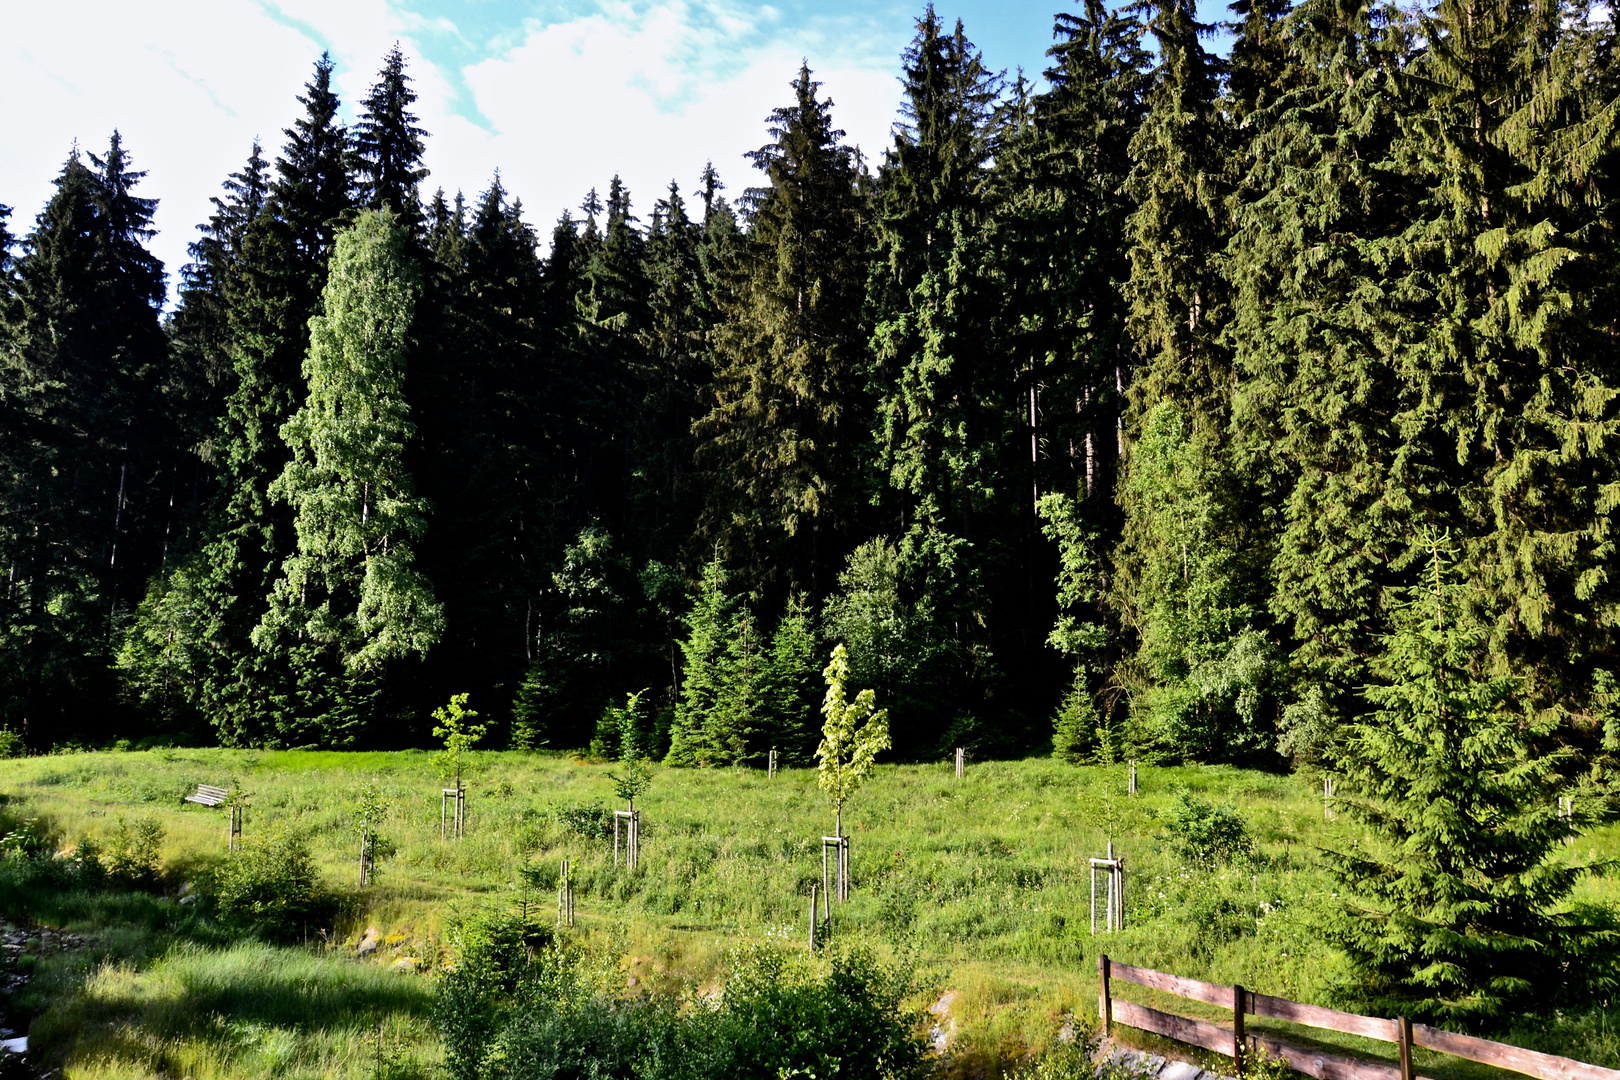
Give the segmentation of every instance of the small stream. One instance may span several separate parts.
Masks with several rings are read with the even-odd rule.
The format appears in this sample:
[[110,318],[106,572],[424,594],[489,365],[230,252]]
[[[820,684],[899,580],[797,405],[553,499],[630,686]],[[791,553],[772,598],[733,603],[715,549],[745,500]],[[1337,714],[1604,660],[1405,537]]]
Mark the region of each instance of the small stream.
[[32,1017],[17,1004],[17,998],[28,986],[39,960],[44,956],[85,946],[86,941],[82,936],[43,926],[22,926],[9,922],[0,922],[0,1080],[42,1080],[49,1075],[36,1068],[29,1060],[27,1030]]

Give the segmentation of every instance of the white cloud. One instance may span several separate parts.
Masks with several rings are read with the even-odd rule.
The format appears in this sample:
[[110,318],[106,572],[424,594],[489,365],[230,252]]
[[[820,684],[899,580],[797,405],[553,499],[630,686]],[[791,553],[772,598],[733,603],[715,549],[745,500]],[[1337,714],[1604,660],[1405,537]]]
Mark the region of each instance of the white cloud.
[[397,39],[410,58],[432,174],[427,184],[476,195],[497,167],[544,237],[557,214],[618,172],[629,185],[642,218],[673,177],[690,193],[704,161],[713,159],[734,196],[755,179],[740,155],[765,141],[764,116],[788,100],[800,58],[806,56],[835,103],[834,119],[874,160],[886,143],[898,96],[895,57],[904,40],[884,41],[880,25],[849,18],[787,28],[776,9],[721,0],[600,1],[595,12],[552,24],[533,22],[504,33],[498,51],[457,71],[435,67],[416,44],[457,30],[442,18],[403,13],[384,0],[168,0],[156,5],[94,0],[76,5],[7,3],[0,17],[0,114],[7,118],[0,144],[0,202],[14,206],[13,229],[26,233],[73,141],[100,153],[113,127],[120,129],[138,167],[150,172],[141,193],[161,199],[154,248],[175,276],[224,176],[241,166],[256,135],[272,158],[300,107],[294,102],[322,48],[332,50],[340,93],[351,110],[369,87],[382,56]]
[[[811,42],[776,40],[745,53],[737,39],[752,36],[755,26],[731,15],[714,27],[695,26],[686,5],[675,1],[646,9],[634,20],[619,10],[531,30],[526,40],[506,53],[473,66],[464,74],[481,112],[495,130],[485,141],[500,148],[504,178],[536,213],[552,215],[573,204],[593,185],[603,189],[615,171],[623,176],[643,213],[673,177],[690,192],[705,161],[713,159],[734,195],[755,180],[741,155],[766,141],[764,121],[770,110],[791,100],[790,85]],[[891,72],[836,61],[814,73],[835,101],[834,120],[872,155],[885,144],[898,93]],[[434,148],[438,154],[462,155],[453,135]],[[742,59],[722,74],[720,61]]]

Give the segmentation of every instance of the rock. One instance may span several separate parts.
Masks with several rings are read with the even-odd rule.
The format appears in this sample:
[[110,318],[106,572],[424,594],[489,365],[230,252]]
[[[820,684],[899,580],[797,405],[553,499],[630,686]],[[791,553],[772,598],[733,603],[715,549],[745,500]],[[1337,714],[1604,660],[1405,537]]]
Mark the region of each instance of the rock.
[[412,957],[402,957],[394,962],[392,969],[398,972],[407,973],[414,973],[421,962],[419,959]]
[[1169,1063],[1159,1074],[1160,1080],[1202,1080],[1206,1075],[1205,1071],[1196,1066],[1189,1063],[1176,1061]]
[[378,930],[374,927],[368,927],[357,949],[357,954],[362,957],[369,956],[376,952],[380,943],[380,936]]
[[928,1007],[928,1012],[940,1018],[940,1022],[930,1026],[928,1037],[930,1045],[936,1054],[944,1055],[956,1031],[956,1022],[947,1015],[951,1006],[957,996],[957,992],[949,989],[932,1005]]

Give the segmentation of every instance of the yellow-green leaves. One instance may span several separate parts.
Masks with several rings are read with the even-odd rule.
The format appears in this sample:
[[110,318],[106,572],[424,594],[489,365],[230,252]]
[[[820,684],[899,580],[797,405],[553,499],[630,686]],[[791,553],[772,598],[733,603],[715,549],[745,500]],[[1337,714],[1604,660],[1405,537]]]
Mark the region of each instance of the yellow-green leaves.
[[421,287],[417,268],[407,249],[408,237],[390,213],[364,212],[337,239],[320,314],[310,321],[311,345],[302,368],[310,390],[304,404],[280,431],[294,457],[270,487],[270,496],[293,506],[297,550],[285,560],[267,612],[253,636],[261,647],[285,633],[334,649],[350,671],[372,668],[387,660],[427,652],[443,635],[444,613],[429,581],[416,568],[413,545],[426,531],[428,503],[417,495],[404,459],[404,445],[414,432],[404,387],[409,336]]
[[818,763],[818,782],[834,803],[835,812],[841,813],[842,803],[855,793],[869,774],[876,755],[890,745],[886,710],[876,708],[874,690],[860,690],[852,703],[848,701],[846,688],[849,672],[847,652],[842,642],[834,649],[831,660],[824,673],[828,686],[822,710],[825,719],[822,741],[816,752]]
[[445,748],[438,757],[446,775],[453,775],[459,786],[461,774],[461,756],[487,734],[487,725],[470,723],[480,714],[466,707],[469,695],[463,693],[452,696],[447,706],[436,709],[432,716],[438,722],[433,729],[433,736],[444,739]]

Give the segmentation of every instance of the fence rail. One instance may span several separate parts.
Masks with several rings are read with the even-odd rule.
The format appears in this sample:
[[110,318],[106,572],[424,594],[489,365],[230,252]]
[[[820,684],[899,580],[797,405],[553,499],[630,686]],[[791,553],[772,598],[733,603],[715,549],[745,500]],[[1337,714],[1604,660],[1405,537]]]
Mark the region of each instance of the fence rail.
[[[1245,1055],[1258,1049],[1285,1062],[1296,1071],[1323,1080],[1420,1080],[1414,1073],[1410,1054],[1415,1046],[1520,1073],[1541,1080],[1620,1080],[1620,1071],[1435,1028],[1400,1018],[1370,1017],[1302,1003],[1245,990],[1242,986],[1223,986],[1112,961],[1105,955],[1099,957],[1100,1013],[1106,1030],[1116,1023],[1158,1034],[1233,1058],[1241,1076]],[[1244,1019],[1249,1014],[1392,1043],[1399,1049],[1399,1066],[1293,1045],[1273,1035],[1245,1032]],[[1231,1027],[1191,1018],[1113,997],[1111,987],[1113,979],[1231,1010]]]

